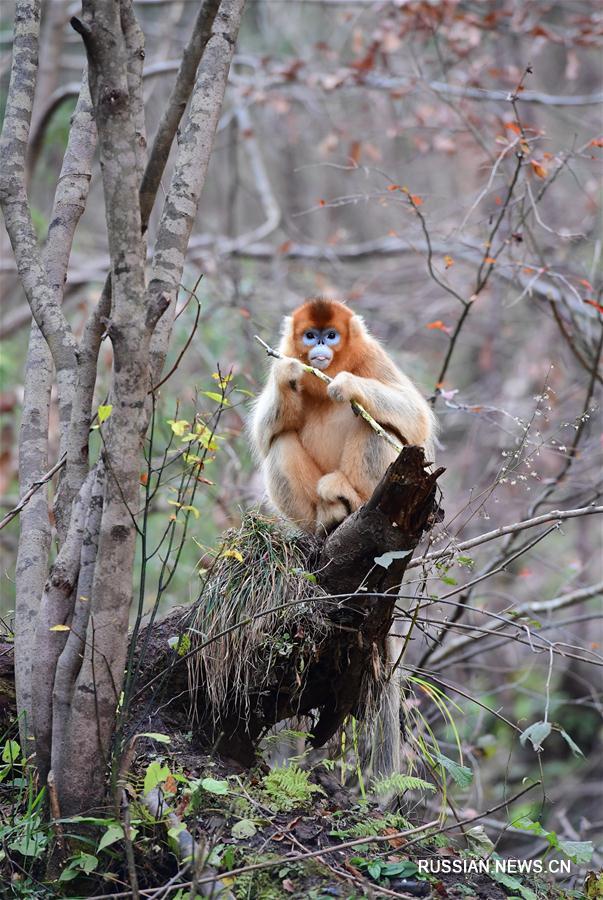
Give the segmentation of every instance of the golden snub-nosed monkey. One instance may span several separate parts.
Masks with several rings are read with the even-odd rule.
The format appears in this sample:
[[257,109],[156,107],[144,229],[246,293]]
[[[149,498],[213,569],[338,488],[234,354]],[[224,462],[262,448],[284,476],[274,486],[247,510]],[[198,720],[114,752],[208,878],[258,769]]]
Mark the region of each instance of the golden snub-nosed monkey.
[[[340,302],[312,298],[296,309],[284,322],[279,351],[289,359],[273,360],[268,380],[255,405],[251,425],[252,441],[263,466],[269,498],[279,512],[306,531],[329,531],[366,501],[396,454],[395,450],[362,419],[354,414],[349,401],[356,400],[389,433],[400,443],[424,446],[428,461],[433,461],[434,418],[430,408],[410,379],[399,370],[381,346],[368,332],[362,319]],[[329,386],[302,369],[301,362],[314,366],[334,378]]]

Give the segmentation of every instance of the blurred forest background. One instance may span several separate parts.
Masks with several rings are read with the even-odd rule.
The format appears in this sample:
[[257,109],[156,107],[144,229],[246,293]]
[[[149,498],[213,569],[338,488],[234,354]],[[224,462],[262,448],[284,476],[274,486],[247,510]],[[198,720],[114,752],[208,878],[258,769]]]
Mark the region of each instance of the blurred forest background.
[[[600,498],[599,364],[602,334],[600,189],[603,11],[596,1],[466,0],[249,0],[188,261],[165,383],[155,418],[154,453],[160,455],[173,433],[168,422],[212,413],[217,372],[233,374],[231,405],[222,415],[214,458],[205,468],[176,574],[167,588],[158,585],[162,553],[147,568],[144,603],[151,609],[160,590],[160,613],[198,597],[199,575],[224,529],[239,524],[242,510],[261,500],[263,488],[244,433],[249,407],[267,368],[254,334],[275,345],[281,318],[309,295],[345,299],[434,403],[440,426],[438,462],[448,468],[441,482],[446,519],[432,540],[464,539],[551,509],[582,507]],[[538,775],[540,761],[531,747],[519,748],[510,730],[483,706],[498,710],[523,728],[542,718],[557,722],[586,756],[582,759],[557,730],[546,743],[544,788],[553,810],[550,825],[572,839],[592,839],[603,832],[597,762],[601,755],[601,533],[597,517],[582,517],[522,538],[515,558],[487,544],[451,570],[435,570],[406,586],[433,597],[463,599],[469,608],[439,648],[416,639],[411,655],[458,689],[453,713],[467,759],[477,773],[468,803],[482,809],[493,785]],[[40,237],[45,231],[83,64],[82,42],[67,23],[79,5],[68,0],[48,0],[45,9],[41,67],[29,164],[30,197]],[[2,225],[1,292],[0,486],[3,516],[18,500],[16,444],[30,316]],[[198,4],[188,0],[138,0],[135,8],[146,37],[147,131],[154,134]],[[77,337],[99,294],[108,268],[102,186],[96,169],[72,256],[64,303]],[[18,518],[0,532],[1,613],[10,624]],[[148,527],[158,541],[173,510],[177,488],[168,477],[154,499]],[[2,97],[7,92],[13,4],[1,3]],[[502,629],[490,613],[529,608],[538,641],[521,629]],[[96,398],[103,404],[109,383],[112,354],[107,340]],[[434,604],[433,621],[439,629],[456,607]],[[452,738],[434,709],[430,711],[444,747]],[[463,594],[463,585],[499,565],[501,570]]]

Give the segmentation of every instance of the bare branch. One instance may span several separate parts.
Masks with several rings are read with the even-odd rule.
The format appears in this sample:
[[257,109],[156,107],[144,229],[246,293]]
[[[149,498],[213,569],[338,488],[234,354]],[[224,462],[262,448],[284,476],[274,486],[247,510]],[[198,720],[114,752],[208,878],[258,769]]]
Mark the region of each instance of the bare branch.
[[155,136],[140,190],[141,200],[141,214],[143,231],[146,229],[175,135],[189,99],[195,82],[198,66],[210,38],[212,29],[220,4],[220,0],[203,0],[195,21],[190,39],[184,50],[177,77]]
[[514,534],[526,529],[550,522],[559,522],[578,517],[603,514],[603,506],[597,506],[593,504],[591,506],[567,510],[556,510],[525,520],[509,525],[501,527],[471,539],[443,549],[431,552],[421,557],[416,558],[409,563],[408,569],[414,568],[425,565],[437,559],[452,558],[459,552],[463,552],[490,541],[509,534]]
[[[38,80],[32,112],[31,135],[27,151],[27,175],[29,180],[42,147],[45,128],[40,127],[41,122],[45,117],[50,98],[55,90],[60,72],[60,61],[68,15],[67,8],[69,0],[54,0],[54,2],[45,3],[42,12],[42,21]],[[76,97],[79,92],[79,85],[76,91]]]
[[76,343],[70,328],[50,287],[42,263],[27,198],[25,180],[25,161],[37,71],[40,9],[40,0],[18,0],[16,7],[12,67],[4,121],[0,142],[0,202],[4,215],[6,228],[13,248],[20,278],[35,319],[51,350],[58,378],[60,395],[69,394],[72,387],[76,364]]
[[180,142],[170,185],[164,205],[155,244],[152,273],[149,288],[149,305],[160,295],[165,295],[170,304],[169,312],[163,316],[153,337],[151,352],[152,379],[155,383],[160,379],[175,313],[176,299],[183,272],[185,255],[205,180],[215,133],[217,128],[245,0],[223,0],[214,21],[214,31],[205,48],[191,100],[189,117]]
[[600,595],[603,593],[603,581],[598,583],[563,594],[549,600],[539,601],[535,601],[521,605],[517,608],[516,612],[543,613],[547,613],[577,605],[587,600]]

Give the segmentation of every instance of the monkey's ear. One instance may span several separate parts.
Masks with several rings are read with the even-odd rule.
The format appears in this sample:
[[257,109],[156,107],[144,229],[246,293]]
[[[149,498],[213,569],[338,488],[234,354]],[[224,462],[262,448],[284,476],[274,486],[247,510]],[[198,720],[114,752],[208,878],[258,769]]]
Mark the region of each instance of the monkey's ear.
[[350,320],[350,334],[354,337],[368,334],[368,330],[365,324],[363,317],[355,313]]

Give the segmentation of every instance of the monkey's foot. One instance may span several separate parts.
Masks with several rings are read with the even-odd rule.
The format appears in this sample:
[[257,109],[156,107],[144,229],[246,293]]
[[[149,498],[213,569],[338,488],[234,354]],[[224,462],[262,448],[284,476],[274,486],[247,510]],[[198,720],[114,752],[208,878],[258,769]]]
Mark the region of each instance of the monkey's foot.
[[317,484],[318,503],[317,508],[317,533],[322,534],[331,531],[361,505],[362,501],[342,471],[334,471],[321,477]]
[[347,518],[351,511],[349,504],[341,501],[330,502],[319,499],[316,512],[316,527],[315,532],[317,536],[324,536],[334,530],[343,520]]
[[362,504],[362,499],[352,486],[343,472],[337,470],[321,477],[317,484],[317,492],[318,498],[328,504],[341,503],[347,508],[347,515],[350,514]]

